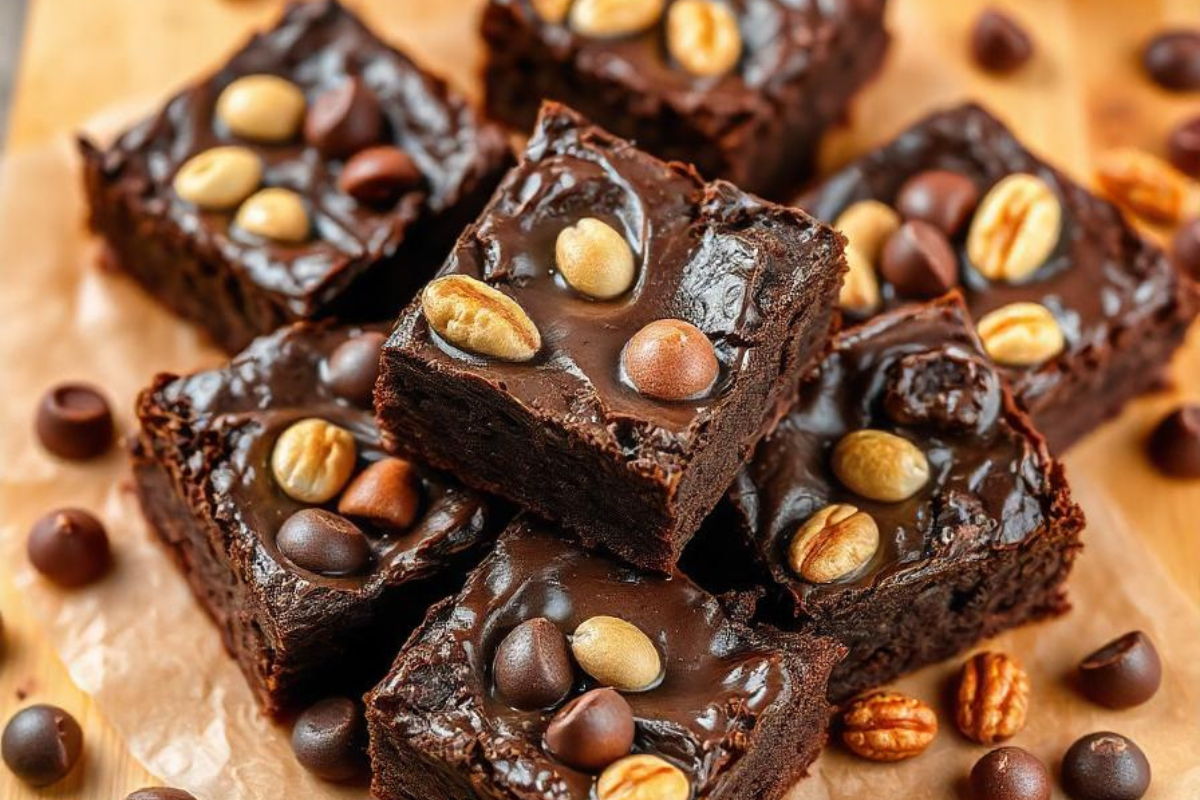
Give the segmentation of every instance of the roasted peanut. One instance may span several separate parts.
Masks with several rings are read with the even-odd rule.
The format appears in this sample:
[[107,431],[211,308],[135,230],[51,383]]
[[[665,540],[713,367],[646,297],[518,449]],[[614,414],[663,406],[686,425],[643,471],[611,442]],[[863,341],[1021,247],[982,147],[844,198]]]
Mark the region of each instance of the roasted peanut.
[[662,674],[661,658],[652,641],[636,626],[619,618],[608,616],[595,616],[581,623],[570,638],[571,649],[580,667],[600,683],[627,692],[640,692],[655,686]]
[[1048,309],[1036,303],[1018,302],[1001,307],[983,316],[977,324],[978,333],[986,351],[998,363],[1009,366],[1036,366],[1058,355],[1065,348],[1065,337],[1056,319]]
[[225,88],[218,97],[215,108],[216,117],[235,135],[251,140],[271,143],[287,141],[295,137],[303,121],[306,105],[304,94],[296,85],[285,79],[270,74],[255,74],[236,79]]
[[725,74],[734,68],[741,56],[742,41],[737,18],[729,6],[719,0],[676,0],[668,11],[666,25],[666,39],[668,50],[673,60],[689,73],[699,77],[712,77]]
[[834,449],[832,464],[834,473],[845,486],[862,497],[882,502],[898,502],[911,497],[928,482],[930,475],[929,463],[924,453],[911,442],[899,436],[881,430],[865,429],[850,433],[840,439]]
[[205,210],[226,210],[237,206],[257,189],[262,179],[262,165],[259,157],[247,148],[234,146],[224,146],[209,149],[190,158],[180,167],[173,180],[173,188],[179,197]]
[[1061,234],[1062,208],[1058,197],[1045,181],[1031,174],[1015,173],[1001,180],[984,197],[974,217],[967,237],[967,256],[977,271],[992,281],[1020,282],[1033,275],[1045,262],[1056,246]]
[[535,324],[515,301],[482,281],[464,275],[449,275],[433,280],[423,291],[421,301],[423,313],[433,330],[450,344],[470,352],[508,361],[521,362],[531,360],[541,348],[541,336]]
[[625,293],[632,286],[635,276],[634,255],[629,245],[619,232],[601,220],[589,217],[579,220],[576,224],[563,229],[556,239],[556,267],[568,284],[581,293],[599,299],[611,299]]
[[317,504],[325,503],[337,495],[350,479],[356,460],[356,444],[352,435],[345,429],[320,418],[308,418],[290,425],[277,439],[271,457],[272,472],[280,488],[289,496],[304,503]]

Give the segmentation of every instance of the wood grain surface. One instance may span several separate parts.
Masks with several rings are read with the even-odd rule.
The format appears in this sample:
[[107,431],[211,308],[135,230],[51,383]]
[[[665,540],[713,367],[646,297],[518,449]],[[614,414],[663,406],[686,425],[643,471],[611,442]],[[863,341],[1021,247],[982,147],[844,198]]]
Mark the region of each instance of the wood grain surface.
[[[897,40],[881,77],[857,100],[851,126],[831,136],[823,160],[832,167],[884,139],[932,107],[969,97],[980,99],[1009,121],[1029,145],[1088,183],[1093,156],[1110,146],[1128,143],[1161,153],[1166,131],[1183,116],[1200,113],[1200,95],[1169,95],[1148,84],[1137,69],[1138,46],[1152,33],[1165,26],[1200,26],[1200,2],[1193,0],[892,0],[891,25]],[[271,0],[31,0],[8,140],[9,150],[35,147],[72,131],[112,106],[162,97],[199,72],[213,66],[251,30],[275,18],[281,3]],[[1141,443],[1153,423],[1180,399],[1200,400],[1200,342],[1195,334],[1175,365],[1176,387],[1135,402],[1123,415],[1076,447],[1066,459],[1070,470],[1101,478],[1122,512],[1137,525],[1139,536],[1192,598],[1200,604],[1200,483],[1169,482],[1155,474],[1142,455]],[[7,569],[0,569],[0,605],[6,628],[6,651],[0,662],[0,722],[29,702],[51,702],[69,709],[84,725],[87,747],[85,766],[68,780],[47,790],[28,790],[0,769],[0,797],[117,800],[154,779],[137,765],[69,677],[24,610]],[[474,95],[478,53],[475,29],[479,0],[441,0],[463,6],[458,25],[422,26],[421,1],[384,0],[355,4],[382,33]],[[1035,60],[1014,77],[997,79],[973,70],[966,56],[965,34],[984,4],[1006,7],[1027,23],[1039,43]]]

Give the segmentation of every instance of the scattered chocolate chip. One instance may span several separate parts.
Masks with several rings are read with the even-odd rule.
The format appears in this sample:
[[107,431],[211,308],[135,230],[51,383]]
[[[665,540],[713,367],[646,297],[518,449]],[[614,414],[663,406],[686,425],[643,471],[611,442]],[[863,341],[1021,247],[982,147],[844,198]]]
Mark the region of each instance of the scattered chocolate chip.
[[1200,217],[1189,221],[1181,226],[1173,239],[1171,255],[1178,266],[1196,280],[1200,280]]
[[1080,665],[1080,683],[1085,694],[1096,703],[1115,709],[1130,708],[1146,702],[1155,694],[1161,683],[1162,673],[1161,661],[1153,642],[1142,631],[1135,631],[1118,638],[1085,658]]
[[552,621],[541,617],[528,620],[518,625],[507,634],[498,647],[494,659],[493,674],[496,687],[507,702],[515,708],[529,710],[552,708],[566,696],[574,683],[574,671],[571,663],[566,637]]
[[884,410],[893,421],[902,425],[929,425],[938,429],[960,433],[987,428],[997,416],[1001,402],[1001,389],[998,374],[980,359],[958,354],[937,351],[907,354],[889,366],[884,398]]
[[1149,40],[1142,53],[1143,67],[1151,79],[1164,89],[1175,91],[1188,91],[1200,89],[1200,31],[1190,30],[1173,30],[1160,33]]
[[45,450],[63,458],[81,460],[95,457],[107,451],[113,440],[114,432],[112,416],[107,400],[93,386],[77,383],[65,383],[52,388],[43,396],[38,408],[35,425],[37,435]]
[[351,481],[344,491],[338,503],[338,511],[343,515],[364,520],[378,527],[396,530],[408,528],[415,519],[420,506],[419,476],[411,463],[400,458],[384,458],[370,465]]
[[929,298],[941,295],[958,284],[958,258],[943,232],[929,223],[913,220],[904,223],[885,243],[880,266],[880,274],[904,297]]
[[376,96],[360,77],[351,77],[338,86],[319,95],[308,109],[304,125],[305,142],[315,147],[325,156],[331,158],[348,157],[380,141],[383,133],[383,116]]
[[719,364],[712,345],[707,336],[695,326],[679,319],[663,319],[649,323],[632,336],[622,352],[621,361],[628,381],[640,394],[660,400],[674,401],[690,399],[705,394],[710,390],[719,374]]
[[137,790],[129,794],[125,800],[197,800],[193,795],[185,791],[179,789],[164,787],[150,787]]
[[374,387],[379,373],[380,357],[387,336],[379,332],[365,332],[348,339],[337,347],[328,357],[325,367],[325,382],[336,395],[363,408],[372,408]]
[[339,179],[339,186],[343,192],[366,205],[383,206],[393,202],[405,191],[416,187],[421,179],[420,173],[410,156],[401,149],[391,146],[376,146],[359,151],[345,163]]
[[1151,767],[1143,752],[1128,738],[1112,732],[1099,732],[1085,736],[1074,743],[1065,754],[1062,764],[1062,782],[1069,796],[1075,800],[1137,800],[1145,794],[1151,781]]
[[546,745],[554,756],[575,769],[591,772],[599,771],[619,759],[629,754],[634,740],[635,728],[633,713],[627,701],[614,689],[606,687],[592,690],[571,701],[559,711],[549,724],[545,735]]
[[340,782],[350,780],[362,774],[366,766],[364,743],[365,727],[362,711],[354,701],[348,698],[334,697],[317,702],[298,717],[292,730],[292,746],[297,761],[306,769],[324,780]]
[[1015,747],[1003,747],[987,754],[976,763],[970,774],[971,796],[973,800],[1049,800],[1051,796],[1051,780],[1048,770],[1041,761],[1023,749]]
[[1200,405],[1182,405],[1163,418],[1148,440],[1148,453],[1152,461],[1161,472],[1170,476],[1181,478],[1200,478]]
[[973,58],[980,67],[994,73],[1008,73],[1016,70],[1032,57],[1034,49],[1032,40],[1025,28],[1009,15],[996,9],[986,9],[977,19],[971,35],[971,47]]
[[102,523],[91,514],[81,509],[67,508],[49,513],[37,521],[31,529],[27,542],[27,554],[33,566],[48,579],[64,587],[78,587],[92,582],[103,575],[110,563],[110,548],[106,531]]
[[903,184],[897,195],[896,210],[907,219],[923,221],[938,228],[949,237],[954,236],[963,226],[973,213],[979,201],[979,192],[973,181],[967,176],[947,170],[930,170],[915,175]]
[[371,552],[369,542],[361,530],[349,520],[338,514],[320,508],[306,508],[292,514],[282,525],[277,536],[277,545],[284,556],[301,568],[323,575],[334,576],[354,574],[362,570],[370,560]]
[[82,730],[75,719],[63,709],[49,705],[34,705],[20,711],[10,719],[0,740],[0,752],[9,769],[24,782],[35,787],[49,786],[67,776],[80,758],[83,746]]
[[1200,177],[1200,115],[1185,121],[1174,128],[1169,136],[1167,150],[1169,159],[1175,167],[1186,174],[1196,177]]

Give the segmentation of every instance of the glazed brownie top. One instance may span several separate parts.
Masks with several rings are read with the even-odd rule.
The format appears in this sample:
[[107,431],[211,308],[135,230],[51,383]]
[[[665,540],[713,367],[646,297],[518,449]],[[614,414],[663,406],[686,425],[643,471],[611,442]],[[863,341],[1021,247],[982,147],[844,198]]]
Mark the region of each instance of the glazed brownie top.
[[[1044,181],[1061,203],[1061,234],[1045,261],[1029,276],[1017,281],[990,280],[972,266],[966,248],[968,225],[950,239],[959,260],[958,279],[973,317],[978,321],[987,313],[1016,302],[1039,302],[1053,314],[1066,342],[1061,354],[1039,365],[1005,369],[1017,395],[1032,408],[1073,373],[1107,357],[1103,355],[1131,331],[1175,307],[1181,294],[1179,278],[1159,249],[1138,236],[1113,204],[1092,194],[1024,148],[1003,124],[977,105],[966,105],[929,116],[888,144],[864,156],[797,200],[797,205],[826,220],[834,220],[855,201],[874,199],[893,206],[906,180],[928,170],[945,170],[968,177],[982,197],[1004,177],[1024,172]],[[896,305],[913,299],[899,296],[892,285],[881,286],[885,305]]]
[[[145,214],[166,219],[202,253],[233,263],[255,284],[281,295],[300,314],[333,298],[366,267],[394,252],[415,220],[447,210],[508,161],[507,143],[498,128],[482,122],[462,98],[378,38],[340,4],[324,1],[291,5],[275,28],[256,36],[213,75],[176,96],[158,113],[124,134],[104,155],[104,173],[121,184]],[[262,74],[281,76],[301,90],[310,109],[317,99],[356,76],[362,79],[384,117],[377,144],[395,145],[409,155],[419,174],[414,183],[384,204],[359,203],[338,187],[344,160],[325,156],[299,133],[284,142],[254,142],[231,133],[215,112],[221,92],[239,78]],[[284,187],[301,195],[311,220],[311,236],[300,243],[262,239],[233,225],[235,210],[203,210],[179,197],[171,186],[177,172],[192,156],[224,144],[250,148],[262,161],[261,187]]]
[[[600,615],[624,619],[647,635],[660,655],[663,672],[648,691],[622,693],[636,720],[635,752],[658,755],[685,771],[696,797],[704,797],[720,777],[735,768],[746,748],[755,742],[755,727],[766,714],[785,712],[799,693],[824,696],[819,680],[842,653],[826,640],[754,631],[727,616],[720,603],[680,574],[655,577],[572,545],[544,524],[525,517],[513,522],[487,560],[473,573],[461,595],[434,608],[369,701],[393,732],[439,760],[466,764],[518,796],[581,800],[591,797],[594,775],[571,768],[548,752],[543,738],[556,709],[525,711],[513,708],[497,688],[493,662],[501,642],[517,625],[542,616],[568,635],[586,620]],[[566,698],[576,697],[598,684],[576,665],[574,683]]]
[[[1076,513],[1059,467],[1002,384],[1001,376],[982,351],[959,298],[951,296],[932,303],[888,312],[836,337],[831,354],[802,386],[799,400],[742,470],[729,493],[759,559],[790,597],[797,615],[891,583],[919,580],[955,561],[985,557],[991,549],[1013,546]],[[831,504],[842,504],[868,514],[878,531],[877,539],[851,537],[845,528],[822,542],[835,525],[816,535],[810,549],[792,550],[801,528]],[[899,437],[917,448],[928,472],[889,497],[879,484],[896,483],[912,468],[910,455],[887,436]],[[838,548],[853,540],[856,556],[831,569],[818,561],[825,544]],[[883,432],[885,441],[871,441],[854,453],[839,450],[863,431]],[[858,492],[865,487],[873,499]]]

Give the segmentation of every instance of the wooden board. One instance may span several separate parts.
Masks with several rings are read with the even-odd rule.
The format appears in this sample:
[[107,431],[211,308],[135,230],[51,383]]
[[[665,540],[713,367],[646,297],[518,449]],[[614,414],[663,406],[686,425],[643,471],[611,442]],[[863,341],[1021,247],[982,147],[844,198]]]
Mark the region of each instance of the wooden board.
[[[1161,152],[1164,133],[1185,114],[1200,113],[1200,96],[1171,96],[1150,86],[1137,71],[1138,46],[1152,32],[1169,25],[1200,26],[1200,2],[1190,0],[893,0],[891,25],[898,39],[881,78],[858,100],[852,126],[830,137],[825,161],[833,166],[887,137],[931,107],[967,97],[979,98],[1006,118],[1029,144],[1086,182],[1092,157],[1109,145],[1130,144]],[[8,143],[14,149],[35,147],[70,132],[111,106],[161,97],[197,73],[214,65],[251,30],[270,22],[282,4],[272,0],[33,0],[27,19],[27,30]],[[1200,343],[1195,336],[1174,367],[1179,387],[1138,401],[1119,419],[1080,444],[1067,459],[1070,470],[1103,480],[1115,503],[1190,596],[1200,603],[1200,484],[1172,483],[1153,473],[1142,456],[1141,441],[1157,418],[1181,398],[1200,399]],[[64,784],[41,791],[29,791],[0,769],[0,797],[17,799],[65,797],[112,800],[154,780],[138,766],[70,679],[25,612],[7,569],[0,569],[0,607],[7,630],[7,651],[0,662],[0,721],[29,701],[53,702],[72,710],[84,725],[88,751],[85,769]],[[479,63],[474,29],[479,0],[445,0],[463,6],[455,25],[422,26],[422,1],[383,0],[358,3],[369,20],[425,63],[474,93],[472,78]],[[965,33],[981,6],[997,4],[1011,9],[1028,23],[1039,43],[1036,61],[1016,76],[999,80],[972,70],[965,56]]]

